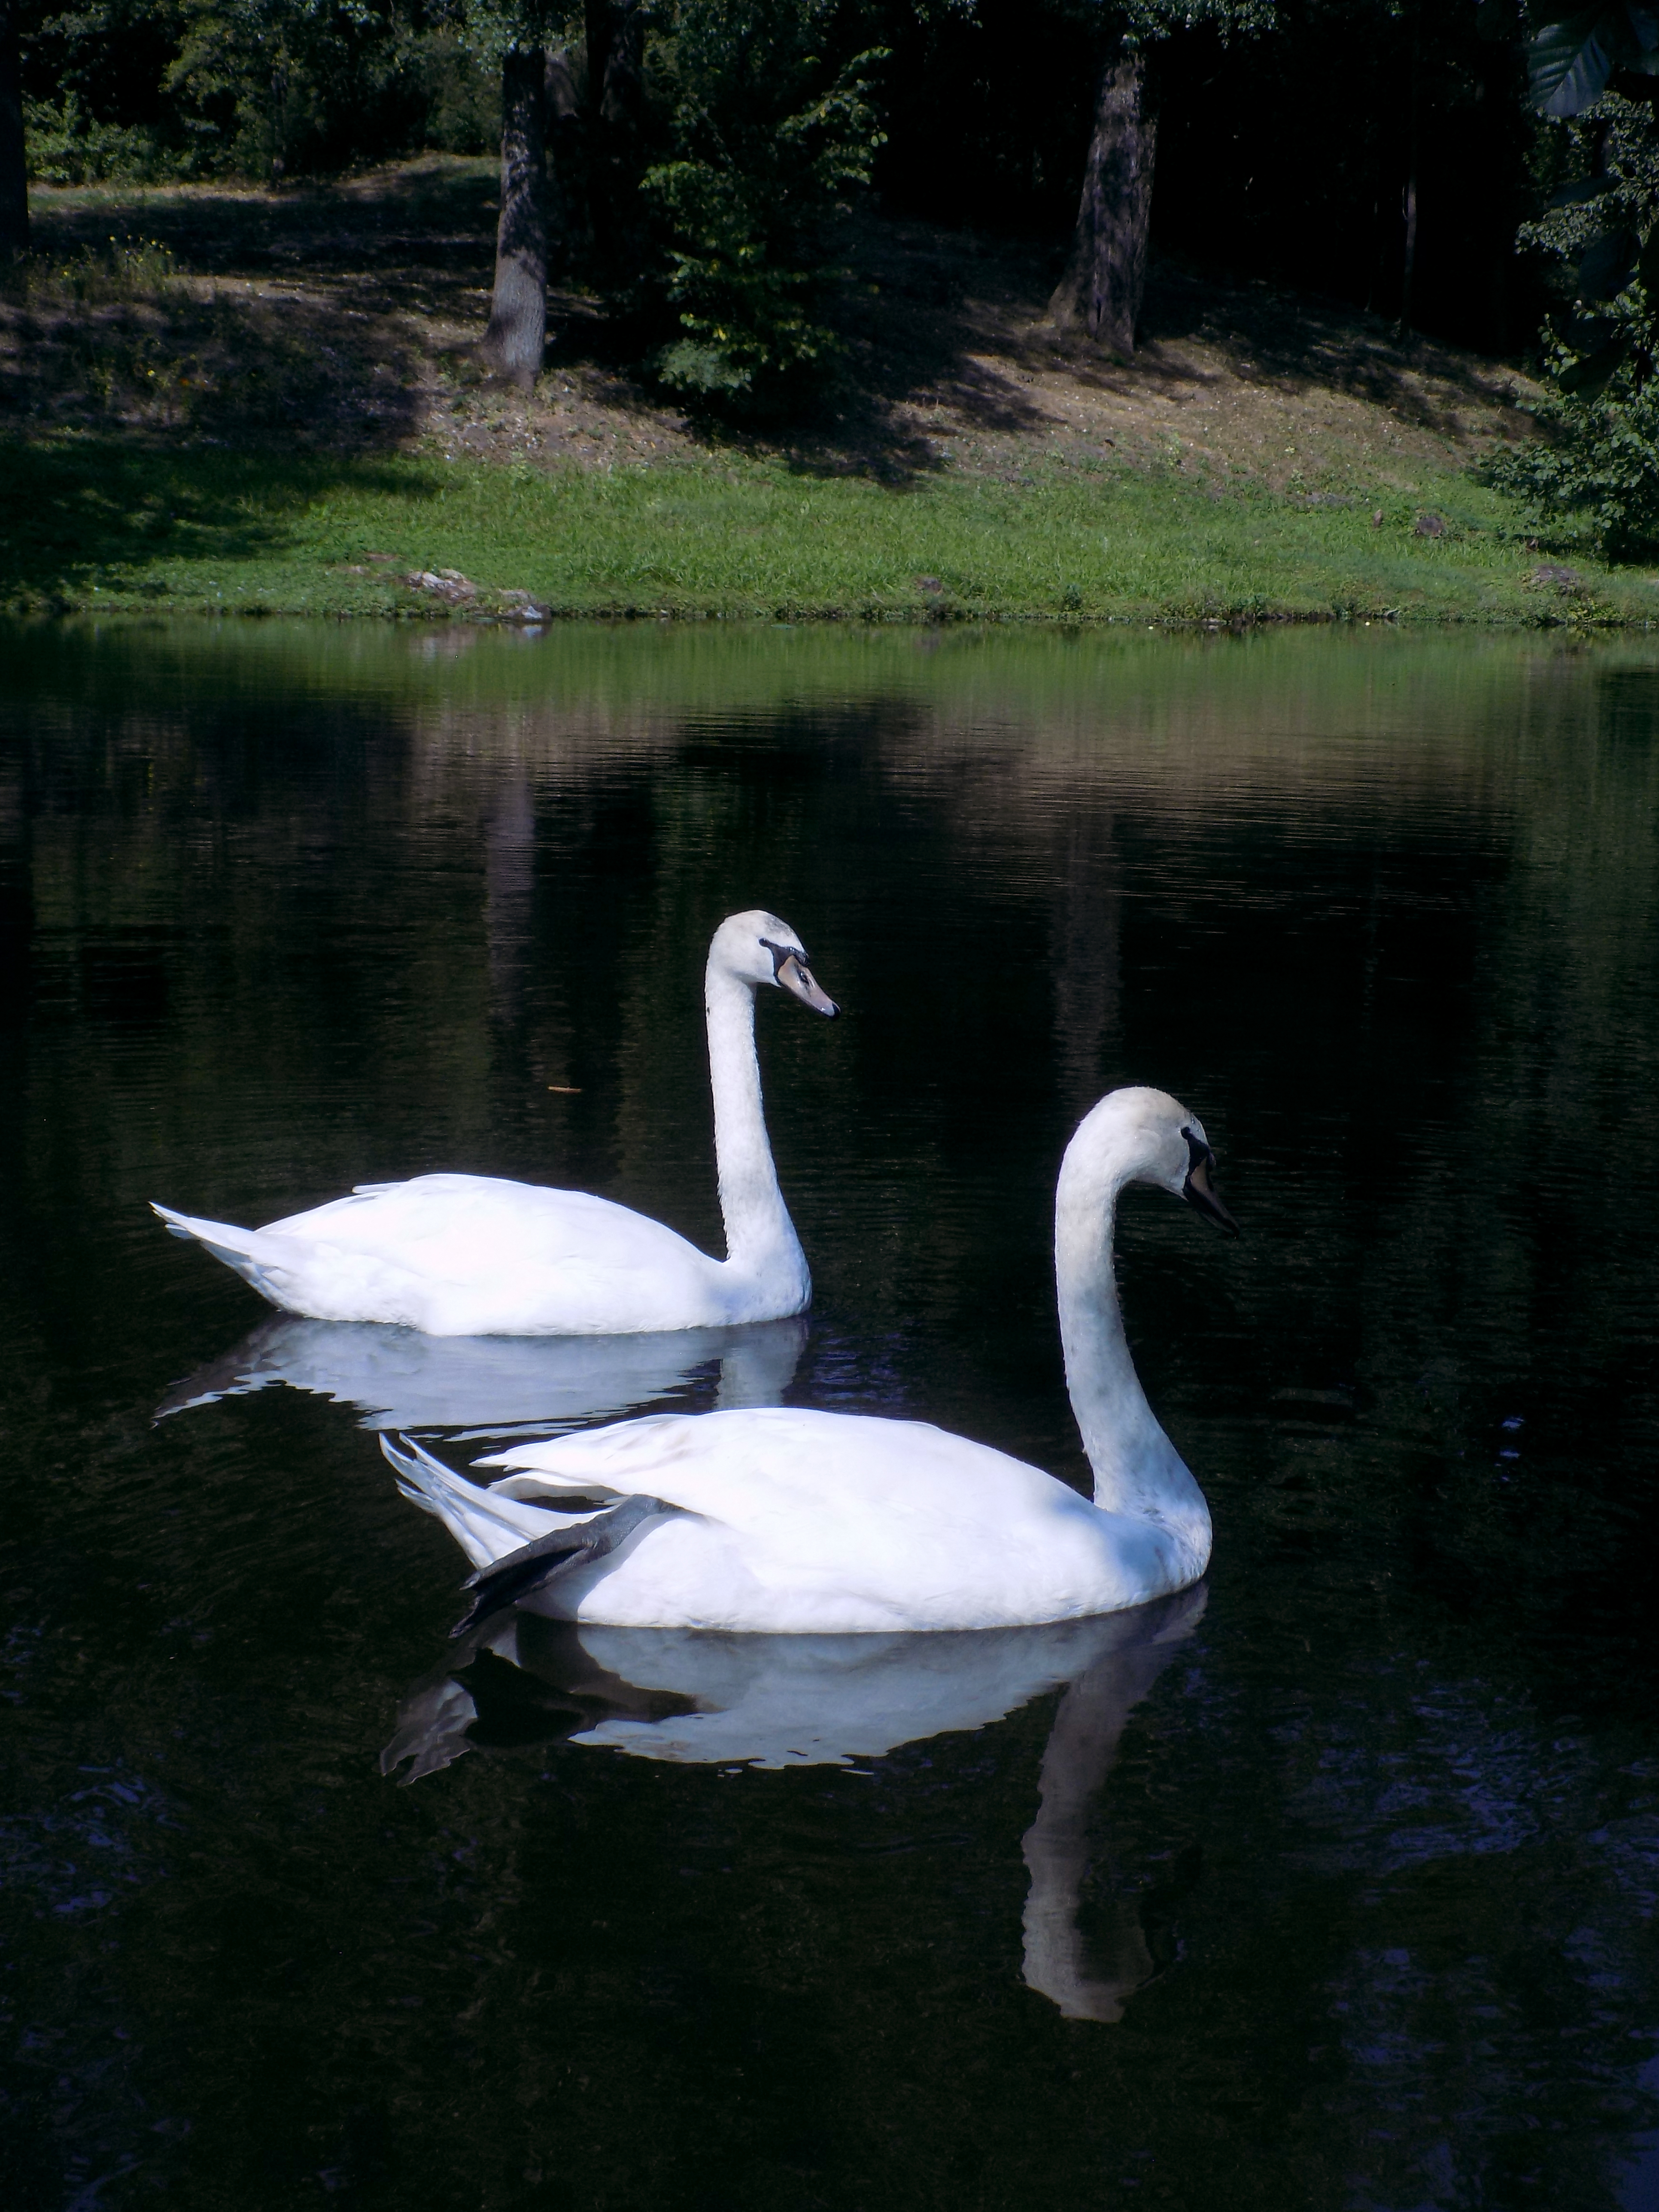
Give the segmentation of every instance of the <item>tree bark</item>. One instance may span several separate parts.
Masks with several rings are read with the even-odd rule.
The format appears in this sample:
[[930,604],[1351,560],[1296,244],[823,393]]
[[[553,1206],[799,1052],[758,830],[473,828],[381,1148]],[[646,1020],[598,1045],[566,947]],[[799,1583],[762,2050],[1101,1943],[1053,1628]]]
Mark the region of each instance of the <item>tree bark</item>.
[[630,138],[637,129],[643,87],[643,31],[640,0],[587,0],[586,16],[590,100],[604,125]]
[[569,46],[562,44],[548,50],[545,76],[548,218],[550,231],[550,265],[556,251],[552,234],[556,231],[557,250],[572,264],[579,262],[586,246],[589,231],[582,108]]
[[19,7],[16,0],[0,0],[0,258],[21,256],[29,250],[29,228],[19,41]]
[[491,313],[480,353],[487,365],[527,392],[541,368],[545,339],[548,235],[548,183],[546,165],[547,67],[544,51],[538,47],[512,49],[504,58],[501,202]]
[[585,18],[590,122],[589,214],[594,240],[601,258],[616,271],[634,275],[634,242],[637,227],[638,143],[643,95],[643,21],[640,0],[586,0]]
[[1408,145],[1406,181],[1402,200],[1403,245],[1399,332],[1402,337],[1413,328],[1414,279],[1418,234],[1418,180],[1421,103],[1421,9],[1413,14],[1411,46]]
[[1054,325],[1124,356],[1131,355],[1146,283],[1156,133],[1156,121],[1144,112],[1145,76],[1143,58],[1137,51],[1120,49],[1103,71],[1072,252],[1064,276],[1051,298],[1048,312]]

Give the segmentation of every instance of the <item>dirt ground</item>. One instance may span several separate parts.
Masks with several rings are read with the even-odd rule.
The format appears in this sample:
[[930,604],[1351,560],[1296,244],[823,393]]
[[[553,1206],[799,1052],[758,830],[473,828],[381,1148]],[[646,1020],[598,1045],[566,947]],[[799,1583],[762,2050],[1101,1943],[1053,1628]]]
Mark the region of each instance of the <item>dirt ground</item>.
[[[331,186],[295,190],[36,191],[32,204],[39,256],[24,286],[0,293],[0,426],[115,427],[139,439],[227,444],[265,441],[333,450],[386,447],[587,469],[709,453],[711,433],[635,382],[596,301],[568,290],[553,295],[548,370],[528,398],[481,375],[473,353],[488,312],[495,179],[491,164],[432,157]],[[1379,319],[1260,285],[1231,286],[1166,263],[1154,271],[1141,347],[1127,364],[1056,343],[1043,318],[1060,242],[1043,246],[872,218],[857,241],[861,282],[844,304],[845,374],[810,434],[736,441],[826,474],[856,473],[892,482],[953,473],[1020,481],[1038,459],[1109,455],[1320,496],[1422,465],[1466,463],[1497,441],[1525,436],[1535,390],[1518,371],[1421,339],[1398,342]]]

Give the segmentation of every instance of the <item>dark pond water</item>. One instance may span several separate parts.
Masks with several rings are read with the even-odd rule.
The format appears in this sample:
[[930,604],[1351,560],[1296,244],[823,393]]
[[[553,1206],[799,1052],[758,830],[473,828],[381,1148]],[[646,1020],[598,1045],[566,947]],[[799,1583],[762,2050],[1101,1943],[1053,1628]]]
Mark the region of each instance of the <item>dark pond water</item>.
[[[1384,635],[1206,641],[646,629],[501,635],[229,627],[0,636],[4,958],[1,1579],[7,1628],[1,2136],[16,2206],[732,2208],[1643,2208],[1659,2204],[1659,1658],[1655,1100],[1659,1084],[1659,653]],[[410,1424],[466,1462],[470,1434],[746,1397],[929,1417],[1083,1480],[1060,1376],[1047,1237],[1054,1166],[1080,1110],[1124,1079],[1169,1087],[1206,1119],[1246,1241],[1230,1247],[1152,1192],[1126,1207],[1120,1275],[1143,1377],[1215,1510],[1208,1585],[1154,1619],[1084,1632],[841,1646],[565,1634],[532,1620],[453,1646],[460,1555],[397,1493],[374,1430]],[[796,924],[847,1021],[760,1008],[771,1129],[819,1295],[804,1329],[594,1352],[271,1326],[245,1285],[160,1231],[145,1201],[258,1222],[370,1180],[447,1166],[592,1188],[716,1240],[698,981],[714,921],[760,902]]]

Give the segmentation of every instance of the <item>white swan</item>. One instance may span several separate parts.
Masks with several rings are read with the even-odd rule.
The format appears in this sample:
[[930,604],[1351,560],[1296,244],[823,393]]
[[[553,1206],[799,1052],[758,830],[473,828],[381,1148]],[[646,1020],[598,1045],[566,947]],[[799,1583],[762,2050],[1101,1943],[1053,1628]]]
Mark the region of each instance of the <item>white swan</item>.
[[1055,1198],[1055,1262],[1067,1387],[1095,1478],[1094,1503],[1026,1463],[927,1425],[790,1408],[649,1417],[501,1452],[479,1463],[514,1470],[483,1490],[422,1450],[381,1439],[407,1496],[441,1518],[475,1565],[473,1607],[457,1634],[504,1605],[526,1601],[552,1616],[622,1626],[822,1633],[1003,1627],[1115,1613],[1184,1588],[1205,1571],[1212,1529],[1204,1497],[1153,1416],[1133,1371],[1112,1276],[1112,1236],[1117,1196],[1129,1182],[1152,1182],[1237,1233],[1208,1177],[1212,1157],[1200,1124],[1167,1094],[1139,1087],[1110,1093],[1084,1119],[1066,1152]]
[[252,1231],[153,1207],[174,1235],[198,1241],[281,1310],[317,1319],[398,1324],[437,1336],[608,1334],[675,1330],[781,1318],[804,1311],[811,1299],[810,1272],[780,1190],[764,1121],[754,1036],[755,990],[776,984],[827,1017],[838,1010],[814,981],[796,933],[775,916],[757,909],[727,918],[710,942],[705,988],[717,1170],[729,1256],[717,1262],[659,1222],[597,1196],[487,1177],[437,1173],[400,1183],[362,1185],[349,1196]]

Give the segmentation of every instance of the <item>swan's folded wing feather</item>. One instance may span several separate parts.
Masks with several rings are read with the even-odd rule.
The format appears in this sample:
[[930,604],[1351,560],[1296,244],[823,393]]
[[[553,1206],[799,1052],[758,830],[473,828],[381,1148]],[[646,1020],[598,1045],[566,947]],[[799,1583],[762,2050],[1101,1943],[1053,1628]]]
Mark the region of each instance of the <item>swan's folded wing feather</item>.
[[647,1419],[510,1449],[478,1464],[538,1473],[550,1487],[601,1485],[614,1493],[653,1497],[730,1529],[740,1540],[745,1570],[777,1593],[854,1592],[915,1623],[918,1602],[944,1622],[979,1616],[988,1624],[1030,1617],[1034,1589],[1054,1590],[1056,1558],[1075,1553],[1079,1571],[1093,1562],[1099,1516],[1087,1502],[1040,1471],[984,1446],[927,1425],[786,1408]]
[[250,1233],[266,1269],[281,1268],[283,1292],[276,1302],[323,1319],[393,1322],[441,1335],[638,1329],[642,1285],[663,1327],[683,1325],[707,1305],[708,1279],[718,1266],[666,1226],[599,1197],[488,1178],[443,1175],[372,1187]]
[[593,1194],[484,1177],[441,1173],[398,1183],[359,1186],[350,1195],[270,1224],[262,1235],[326,1243],[332,1249],[415,1258],[442,1273],[465,1278],[483,1267],[500,1267],[505,1255],[520,1253],[544,1265],[586,1261],[628,1269],[659,1265],[696,1249],[662,1223]]

